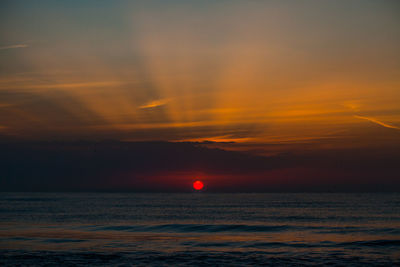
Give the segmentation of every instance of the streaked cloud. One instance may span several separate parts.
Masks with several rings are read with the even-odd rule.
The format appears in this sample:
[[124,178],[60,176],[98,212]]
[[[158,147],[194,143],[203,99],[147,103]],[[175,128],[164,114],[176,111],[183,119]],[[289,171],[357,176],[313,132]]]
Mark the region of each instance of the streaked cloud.
[[0,50],[14,49],[21,48],[26,48],[30,46],[26,44],[16,44],[14,45],[4,46],[0,46]]
[[148,102],[138,107],[141,109],[146,109],[153,108],[166,105],[169,101],[170,103],[170,99],[158,99],[160,100],[156,100]]
[[4,108],[12,106],[14,104],[6,103],[0,103],[0,108]]
[[252,138],[240,137],[236,138],[231,136],[232,135],[224,135],[222,136],[216,136],[199,138],[189,139],[184,139],[176,140],[176,142],[206,142],[225,143],[237,143],[248,142],[253,140]]
[[360,105],[360,100],[354,100],[352,101],[345,101],[343,104],[344,107],[348,108],[353,111],[357,112],[360,111],[361,103]]
[[377,124],[382,126],[386,128],[397,129],[395,130],[400,130],[400,127],[395,126],[385,123],[373,118],[363,116],[355,115],[353,116],[356,118],[357,118],[369,121]]

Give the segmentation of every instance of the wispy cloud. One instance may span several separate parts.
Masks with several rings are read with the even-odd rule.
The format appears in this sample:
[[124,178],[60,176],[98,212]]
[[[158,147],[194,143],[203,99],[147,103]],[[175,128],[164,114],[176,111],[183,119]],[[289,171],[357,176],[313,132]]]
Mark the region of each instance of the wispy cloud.
[[0,103],[0,108],[8,107],[13,106],[13,104],[5,103]]
[[27,44],[16,44],[14,45],[4,46],[0,46],[0,50],[14,49],[21,48],[26,48],[30,46]]
[[358,100],[350,100],[352,101],[347,101],[343,103],[343,107],[344,105],[347,109],[348,108],[353,111],[358,112],[360,111],[361,104],[359,103],[362,101]]
[[370,121],[371,122],[375,123],[384,127],[394,129],[400,130],[400,127],[395,126],[391,125],[388,124],[380,121],[376,119],[368,117],[356,115],[353,116],[356,118],[357,118]]
[[171,100],[168,99],[161,99],[157,100],[151,101],[147,103],[146,103],[143,105],[139,106],[140,109],[144,109],[153,108],[165,105]]

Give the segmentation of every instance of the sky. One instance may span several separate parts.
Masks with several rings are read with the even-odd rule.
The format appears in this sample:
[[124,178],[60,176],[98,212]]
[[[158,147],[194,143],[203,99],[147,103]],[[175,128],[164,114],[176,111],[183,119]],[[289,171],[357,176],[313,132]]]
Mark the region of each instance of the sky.
[[[10,190],[29,189],[114,189],[151,190],[157,182],[159,191],[182,190],[196,176],[208,181],[209,189],[234,191],[247,186],[246,190],[348,190],[400,190],[400,116],[400,4],[397,0],[281,1],[214,1],[175,0],[167,1],[5,1],[0,2],[0,142],[3,147],[6,173],[0,182]],[[71,170],[81,163],[67,158],[72,148],[77,159],[89,155],[87,141],[104,152],[103,161],[92,155],[88,162],[109,165],[108,175],[96,187],[90,178],[84,187],[78,183],[65,186],[62,179],[37,181],[32,176],[53,177],[58,172],[51,153],[58,153],[62,167]],[[123,167],[107,155],[116,152],[116,158],[145,156],[147,168],[140,168],[128,160]],[[33,152],[42,156],[43,167],[20,174],[13,163],[20,162],[21,166],[36,166],[38,160],[24,156]],[[88,166],[85,177],[99,177],[99,173]],[[171,168],[163,168],[163,158],[171,161]],[[208,159],[209,152],[218,154],[213,162]],[[193,154],[186,159],[184,155],[187,148]],[[72,172],[63,179],[81,175]],[[167,146],[171,155],[163,154]],[[152,165],[152,157],[160,158]]]

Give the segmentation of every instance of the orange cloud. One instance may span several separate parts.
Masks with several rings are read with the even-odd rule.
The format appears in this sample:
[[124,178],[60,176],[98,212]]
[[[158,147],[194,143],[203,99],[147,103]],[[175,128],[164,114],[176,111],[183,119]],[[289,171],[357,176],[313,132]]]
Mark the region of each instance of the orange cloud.
[[14,44],[16,45],[2,46],[1,45],[0,50],[14,49],[19,48],[25,48],[30,46],[26,44]]
[[371,122],[375,123],[382,126],[386,128],[397,129],[395,130],[400,130],[400,127],[395,126],[391,125],[388,124],[380,121],[376,119],[368,117],[356,115],[353,116],[356,118],[357,118],[370,121]]
[[139,106],[140,109],[144,109],[153,108],[165,105],[171,100],[168,99],[161,99],[157,100],[151,101],[143,105]]

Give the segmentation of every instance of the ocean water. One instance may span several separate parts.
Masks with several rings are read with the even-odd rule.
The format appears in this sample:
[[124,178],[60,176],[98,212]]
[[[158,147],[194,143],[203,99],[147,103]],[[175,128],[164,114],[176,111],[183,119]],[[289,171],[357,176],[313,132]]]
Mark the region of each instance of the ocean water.
[[210,194],[206,193],[178,194],[83,193],[0,193],[0,266],[42,266],[46,265],[79,266],[89,265],[102,266],[195,266],[203,265],[222,266],[270,265],[277,266],[319,265],[356,266],[383,266],[400,265],[400,194]]

